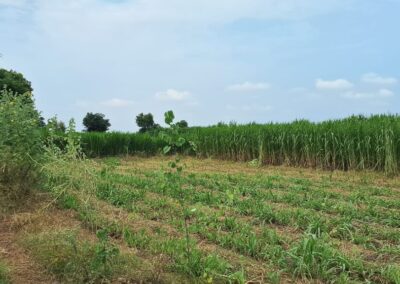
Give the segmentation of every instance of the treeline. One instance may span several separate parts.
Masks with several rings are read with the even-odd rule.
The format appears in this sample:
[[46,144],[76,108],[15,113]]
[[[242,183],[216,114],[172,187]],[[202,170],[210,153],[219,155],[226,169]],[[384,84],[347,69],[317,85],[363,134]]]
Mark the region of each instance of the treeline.
[[[340,120],[333,120],[317,123],[301,120],[290,123],[277,123],[238,125],[234,124],[220,124],[208,127],[194,127],[181,130],[184,137],[196,144],[196,155],[203,157],[210,157],[240,161],[255,161],[261,164],[276,165],[285,165],[328,169],[351,170],[366,169],[397,173],[400,166],[400,115],[375,115],[370,117],[354,116]],[[135,154],[155,155],[162,147],[164,142],[156,135],[111,132],[113,133],[82,133],[81,139],[83,147],[88,155],[93,156],[126,155]]]

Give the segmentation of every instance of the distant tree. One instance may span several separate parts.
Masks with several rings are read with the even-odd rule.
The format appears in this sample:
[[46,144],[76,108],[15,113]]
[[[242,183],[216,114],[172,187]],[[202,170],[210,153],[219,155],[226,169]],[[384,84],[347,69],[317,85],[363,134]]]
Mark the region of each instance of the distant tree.
[[106,132],[109,128],[111,125],[108,119],[105,119],[105,115],[100,113],[94,113],[96,114],[91,113],[87,113],[84,119],[83,120],[83,124],[85,127],[87,132]]
[[64,122],[60,120],[57,120],[54,127],[55,127],[55,130],[60,132],[65,133],[66,129],[66,126]]
[[188,128],[188,124],[187,121],[183,120],[180,121],[175,124],[180,128]]
[[41,127],[45,127],[46,125],[45,118],[41,116],[40,115],[39,122],[39,126]]
[[64,122],[60,120],[57,119],[57,117],[50,118],[47,122],[47,124],[46,125],[45,119],[41,116],[40,115],[39,126],[42,127],[46,127],[46,126],[50,127],[56,131],[60,132],[65,133],[66,129],[66,126]]
[[152,114],[150,113],[146,114],[140,113],[140,114],[136,116],[136,122],[138,126],[140,128],[139,132],[143,133],[148,131],[159,127],[159,125],[154,123],[154,119]]
[[5,89],[8,91],[10,91],[15,94],[20,95],[27,93],[32,93],[33,90],[31,86],[31,82],[25,79],[23,75],[22,74],[12,70],[8,70],[0,68],[0,89]]

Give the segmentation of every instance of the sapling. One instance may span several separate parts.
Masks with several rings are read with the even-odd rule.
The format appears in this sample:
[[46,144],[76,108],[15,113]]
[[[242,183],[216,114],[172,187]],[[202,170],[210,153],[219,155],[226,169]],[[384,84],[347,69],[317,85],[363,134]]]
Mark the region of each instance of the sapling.
[[[178,155],[174,161],[169,162],[170,171],[165,173],[165,176],[168,184],[178,192],[178,201],[183,211],[183,215],[185,231],[186,245],[186,254],[188,263],[192,262],[191,261],[190,239],[189,230],[189,223],[197,208],[188,208],[186,200],[187,193],[183,187],[181,182],[182,178],[183,166]],[[168,144],[163,149],[163,154],[166,155],[172,153],[180,154],[178,153],[186,149],[196,151],[195,143],[186,139],[180,135],[180,124],[173,122],[175,117],[173,111],[170,110],[164,113],[165,122],[169,127],[167,130],[160,132],[160,137]]]

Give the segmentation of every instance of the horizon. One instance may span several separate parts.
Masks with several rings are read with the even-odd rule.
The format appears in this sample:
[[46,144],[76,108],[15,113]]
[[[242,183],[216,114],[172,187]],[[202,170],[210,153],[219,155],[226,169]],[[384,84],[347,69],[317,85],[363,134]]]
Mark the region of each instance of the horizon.
[[178,120],[184,119],[192,126],[206,126],[235,120],[239,124],[288,122],[304,119],[314,122],[345,118],[352,115],[400,114],[399,84],[400,40],[396,35],[400,20],[397,15],[400,10],[400,0],[373,0],[328,0],[323,4],[315,0],[280,1],[268,0],[207,1],[161,0],[138,1],[124,0],[76,0],[66,3],[60,0],[0,0],[0,68],[12,69],[22,73],[32,84],[36,104],[46,120],[55,115],[66,123],[71,118],[75,119],[78,129],[82,129],[82,119],[87,112],[102,113],[111,121],[110,131],[134,132],[138,130],[134,118],[140,113],[152,113],[156,122],[163,122],[163,113],[172,108]]

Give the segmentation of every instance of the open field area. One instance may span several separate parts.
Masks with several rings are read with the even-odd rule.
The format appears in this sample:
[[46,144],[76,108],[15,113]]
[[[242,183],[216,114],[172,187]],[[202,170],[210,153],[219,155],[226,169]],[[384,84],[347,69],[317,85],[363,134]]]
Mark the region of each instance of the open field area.
[[88,177],[77,162],[73,168],[63,169],[65,176],[57,176],[66,187],[57,192],[49,188],[35,195],[34,206],[27,206],[24,210],[6,214],[1,223],[0,259],[0,284],[10,280],[16,283],[50,283],[55,280],[72,283],[110,281],[115,283],[157,282],[172,283],[214,282],[225,283],[364,283],[400,283],[400,178],[388,178],[376,172],[333,172],[284,167],[260,167],[254,164],[205,159],[184,158],[178,162],[184,168],[178,174],[170,164],[175,162],[173,157],[161,157],[145,158],[132,157],[128,158],[106,158],[87,162],[93,171]]

